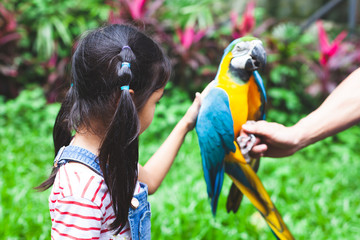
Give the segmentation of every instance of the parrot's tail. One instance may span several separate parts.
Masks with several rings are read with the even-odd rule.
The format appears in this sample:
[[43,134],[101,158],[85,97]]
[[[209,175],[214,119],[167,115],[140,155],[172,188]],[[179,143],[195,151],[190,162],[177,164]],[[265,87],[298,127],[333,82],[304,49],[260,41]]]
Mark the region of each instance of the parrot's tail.
[[262,215],[274,234],[278,239],[293,240],[294,238],[289,230],[285,224],[280,214],[275,207],[270,198],[263,185],[251,166],[249,164],[237,163],[226,163],[226,171],[229,175],[232,180],[234,185],[246,196],[247,196],[252,203]]
[[[228,213],[232,211],[234,213],[236,213],[238,210],[241,204],[243,198],[243,194],[242,193],[234,183],[232,183],[228,196],[227,200],[226,207]],[[259,168],[260,162],[260,158],[252,158],[250,164],[255,173],[256,172],[257,172]]]
[[231,211],[235,213],[237,212],[239,208],[243,198],[243,196],[242,192],[238,189],[234,183],[232,183],[227,200],[226,207],[228,213]]

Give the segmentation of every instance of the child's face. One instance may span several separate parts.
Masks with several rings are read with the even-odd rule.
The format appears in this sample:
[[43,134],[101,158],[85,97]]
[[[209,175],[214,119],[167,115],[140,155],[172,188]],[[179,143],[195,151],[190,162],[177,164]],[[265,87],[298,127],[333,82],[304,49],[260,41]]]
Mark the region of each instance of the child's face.
[[149,126],[151,123],[153,119],[156,106],[156,105],[163,95],[164,89],[165,88],[162,88],[158,90],[152,93],[152,94],[147,101],[142,109],[138,112],[138,116],[140,121],[140,134],[146,130]]

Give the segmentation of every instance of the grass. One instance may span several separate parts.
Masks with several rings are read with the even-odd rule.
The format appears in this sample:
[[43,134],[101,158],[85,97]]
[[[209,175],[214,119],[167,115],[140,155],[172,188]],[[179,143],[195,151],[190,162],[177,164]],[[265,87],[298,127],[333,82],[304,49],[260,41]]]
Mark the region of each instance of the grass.
[[[280,159],[274,159],[266,158],[262,160],[261,167],[258,173],[276,206],[296,239],[357,239],[360,234],[360,205],[358,183],[360,169],[359,152],[355,143],[351,146],[340,143],[333,143],[334,139],[330,138],[322,142],[309,147],[291,157]],[[203,178],[198,145],[193,143],[197,141],[196,133],[192,132],[187,138],[181,150],[173,167],[160,188],[151,198],[153,215],[152,220],[152,232],[154,239],[274,239],[268,228],[248,199],[244,200],[238,214],[227,214],[225,204],[230,184],[230,179],[226,178],[219,204],[216,219],[212,216]],[[360,129],[356,127],[339,135],[339,138],[345,138],[349,135],[360,137]]]
[[[348,130],[310,146],[290,157],[281,159],[263,158],[258,173],[276,206],[282,215],[289,228],[297,239],[357,239],[360,234],[360,191],[358,187],[360,168],[360,150],[358,146],[360,137],[360,127],[356,126]],[[51,130],[59,105],[46,105],[40,89],[34,89],[22,93],[16,101],[0,102],[0,239],[49,239],[51,224],[47,200],[50,191],[39,193],[31,189],[47,177],[50,171],[53,158]],[[188,134],[173,166],[158,191],[150,197],[152,212],[152,239],[274,239],[269,229],[249,201],[245,198],[238,214],[227,214],[225,207],[226,198],[230,185],[230,180],[226,177],[219,203],[216,218],[212,216],[203,176],[199,149],[195,131]],[[159,104],[153,124],[141,137],[140,152],[141,162],[145,162],[157,149],[190,104],[185,94],[176,90],[169,96],[165,96]]]

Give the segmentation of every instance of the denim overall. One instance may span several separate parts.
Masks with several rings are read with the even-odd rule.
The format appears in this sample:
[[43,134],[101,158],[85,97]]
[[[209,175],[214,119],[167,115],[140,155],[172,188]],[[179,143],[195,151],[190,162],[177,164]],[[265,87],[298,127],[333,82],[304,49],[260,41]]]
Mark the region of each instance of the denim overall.
[[[150,204],[147,200],[148,192],[148,188],[146,184],[140,182],[141,189],[140,193],[133,196],[132,204],[133,202],[140,203],[132,205],[129,209],[128,217],[128,221],[130,226],[132,239],[135,240],[139,239],[144,240],[151,239],[151,225],[150,216],[151,218]],[[67,163],[68,162],[76,162],[81,163],[87,166],[94,171],[100,175],[103,176],[102,172],[100,168],[99,161],[96,155],[87,150],[80,147],[70,145],[66,147],[65,146],[60,149],[54,161],[54,166],[57,167]],[[138,201],[134,200],[135,197]]]

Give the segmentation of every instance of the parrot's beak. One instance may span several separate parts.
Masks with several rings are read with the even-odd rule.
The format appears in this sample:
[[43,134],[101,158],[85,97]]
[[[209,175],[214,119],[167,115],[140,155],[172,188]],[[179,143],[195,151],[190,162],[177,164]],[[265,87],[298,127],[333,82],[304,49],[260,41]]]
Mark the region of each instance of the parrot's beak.
[[250,56],[251,58],[248,59],[245,65],[245,70],[249,71],[253,71],[264,68],[266,64],[266,53],[264,47],[259,42],[252,50]]

